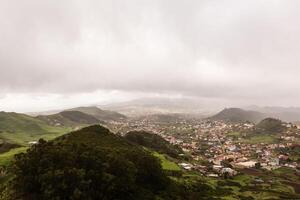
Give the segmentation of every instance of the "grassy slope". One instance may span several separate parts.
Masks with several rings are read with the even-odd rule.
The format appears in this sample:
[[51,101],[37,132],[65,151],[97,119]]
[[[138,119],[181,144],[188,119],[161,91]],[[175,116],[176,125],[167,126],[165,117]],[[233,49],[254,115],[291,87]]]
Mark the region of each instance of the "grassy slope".
[[47,125],[42,121],[32,117],[25,115],[26,114],[12,113],[0,112],[0,131],[5,132],[13,133],[16,132],[21,132],[25,130],[32,133],[33,134],[38,134],[41,132],[45,131],[43,127]]
[[52,129],[51,133],[46,131],[40,134],[31,134],[31,133],[26,131],[22,131],[14,133],[9,133],[5,132],[0,134],[0,136],[6,140],[7,141],[12,143],[16,143],[25,146],[27,146],[29,141],[36,141],[42,138],[46,140],[49,140],[57,137],[66,133],[72,129],[69,128],[57,128],[56,130]]
[[[249,134],[245,137],[239,132],[231,132],[227,134],[228,137],[232,137],[238,143],[254,144],[258,144],[262,143],[267,144],[278,143],[279,141],[279,136],[275,134]],[[242,138],[241,140],[237,140],[237,138]]]
[[46,140],[50,140],[62,135],[72,130],[71,128],[65,127],[55,127],[47,125],[44,121],[38,119],[24,114],[0,112],[0,143],[6,142],[21,145],[22,147],[11,149],[10,151],[0,154],[0,166],[4,166],[9,164],[15,154],[25,151],[28,147],[28,142],[32,141],[36,141],[42,138]]
[[223,110],[210,118],[210,119],[215,120],[223,120],[233,122],[243,122],[247,121],[254,122],[258,122],[264,118],[264,114],[255,111],[251,111],[243,110],[239,108],[229,108]]
[[167,159],[165,155],[157,153],[158,152],[154,152],[153,155],[158,158],[160,159],[162,166],[163,169],[166,170],[175,171],[179,171],[181,170],[179,166],[174,162],[171,161]]
[[102,122],[93,116],[82,112],[76,111],[64,111],[56,114],[39,116],[37,118],[43,121],[49,125],[51,126],[70,127],[77,127],[80,125],[89,125],[102,123]]
[[0,136],[4,138],[5,141],[22,145],[23,147],[16,148],[4,153],[0,154],[0,166],[4,166],[8,165],[13,158],[15,154],[17,154],[25,151],[28,147],[28,142],[32,141],[36,141],[42,138],[46,140],[50,140],[60,136],[72,130],[70,129],[72,128],[62,128],[44,127],[49,131],[41,134],[31,134],[25,131],[21,132],[11,133],[0,133]]
[[47,125],[44,121],[38,119],[24,114],[14,113],[10,113],[0,112],[0,134],[1,142],[6,141],[13,143],[16,143],[22,145],[27,145],[29,141],[38,140],[39,138],[50,139],[54,138],[67,132],[70,131],[70,128],[62,127],[55,127]]
[[20,148],[16,148],[2,154],[0,154],[0,166],[8,166],[9,164],[12,160],[14,155],[20,153],[25,152],[28,147],[18,147]]

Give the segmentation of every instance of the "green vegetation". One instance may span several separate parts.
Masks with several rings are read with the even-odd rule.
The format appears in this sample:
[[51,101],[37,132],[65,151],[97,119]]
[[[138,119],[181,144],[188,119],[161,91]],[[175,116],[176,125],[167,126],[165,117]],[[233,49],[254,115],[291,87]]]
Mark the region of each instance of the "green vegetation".
[[278,148],[277,151],[278,153],[286,155],[289,155],[289,159],[296,162],[300,162],[300,145],[294,145],[294,146],[282,148]]
[[65,127],[56,127],[48,125],[47,123],[41,120],[24,114],[12,113],[0,112],[0,133],[1,143],[5,143],[16,144],[25,146],[28,145],[28,142],[37,140],[41,138],[48,139],[52,139],[65,133],[71,130],[71,128]]
[[266,144],[277,143],[278,141],[278,137],[277,137],[273,135],[249,135],[245,138],[244,138],[240,141],[238,142],[253,144],[258,144],[262,143]]
[[139,199],[151,200],[158,199],[171,200],[176,199],[181,200],[207,199],[211,200],[218,199],[225,194],[231,195],[229,191],[216,188],[198,176],[190,177],[185,176],[181,178],[169,178],[166,174],[162,167],[159,159],[163,160],[162,164],[169,169],[179,169],[174,164],[168,161],[163,155],[157,154],[154,156],[147,150],[111,133],[108,129],[100,126],[92,126],[62,136],[52,141],[47,142],[41,139],[38,144],[33,146],[25,153],[18,154],[9,168],[12,174],[5,177],[12,177],[10,182],[4,181],[5,183],[0,192],[0,199],[10,200],[15,199],[45,199],[110,199],[115,200],[126,199],[130,200]]
[[5,192],[5,198],[10,199],[96,199],[152,199],[167,187],[169,180],[164,174],[158,160],[146,151],[130,144],[125,140],[114,135],[104,128],[99,126],[91,126],[58,138],[50,143],[40,139],[39,144],[35,145],[25,154],[17,154],[12,170],[15,177]]
[[64,111],[56,114],[39,116],[36,118],[38,118],[46,123],[51,126],[66,127],[76,127],[84,125],[89,125],[102,123],[104,123],[93,116],[82,112],[76,111]]
[[223,110],[217,114],[211,117],[210,119],[215,120],[220,120],[232,122],[254,122],[254,123],[258,122],[264,118],[264,114],[254,111],[248,111],[238,108],[229,108]]
[[175,171],[179,171],[181,170],[179,166],[174,162],[171,161],[167,159],[165,155],[160,154],[156,152],[154,152],[153,155],[158,158],[160,159],[162,166],[163,169],[166,170]]
[[227,136],[238,137],[242,134],[239,132],[231,132],[227,134]]
[[283,131],[287,129],[282,125],[282,121],[281,121],[277,119],[269,118],[263,119],[260,123],[255,126],[255,131],[256,133],[265,134],[275,134],[283,132]]
[[[48,134],[13,134],[22,141],[42,136],[46,138],[59,137],[51,141],[40,140],[38,144],[31,147],[26,151],[27,147],[14,148],[0,155],[0,164],[6,173],[0,177],[0,199],[6,200],[19,199],[45,199],[110,199],[114,200],[127,199],[171,200],[220,199],[252,200],[261,199],[300,199],[300,192],[299,175],[295,170],[288,168],[281,168],[271,171],[267,171],[263,169],[240,169],[238,175],[230,178],[210,178],[203,176],[195,171],[185,171],[180,169],[176,162],[182,158],[177,156],[183,150],[170,144],[158,135],[142,132],[130,132],[124,137],[113,134],[107,129],[96,124],[64,135],[60,133]],[[268,142],[267,134],[254,134],[250,141]],[[60,128],[47,126],[49,132],[56,131]],[[297,145],[287,152],[298,152]],[[239,132],[228,135],[238,136]],[[271,139],[277,136],[270,134]],[[9,133],[2,133],[3,137]],[[18,155],[13,159],[14,154]]]
[[175,146],[171,144],[165,140],[160,136],[156,134],[152,134],[144,131],[131,131],[126,134],[125,137],[127,140],[135,144],[137,144],[151,149],[160,153],[165,154],[174,158],[178,158],[180,153],[181,155],[183,152],[181,148],[177,146]]
[[4,132],[11,133],[20,132],[24,132],[24,130],[31,133],[32,134],[39,134],[48,130],[46,130],[47,124],[42,121],[33,117],[25,115],[26,114],[12,113],[0,112],[0,135]]
[[4,153],[10,150],[21,146],[17,144],[14,144],[3,141],[4,142],[0,143],[0,154],[3,153]]
[[40,134],[31,134],[31,133],[24,130],[25,131],[20,132],[10,133],[6,132],[0,133],[0,136],[5,139],[4,140],[12,143],[16,143],[22,145],[27,146],[29,141],[36,141],[42,138],[46,140],[50,140],[62,135],[72,130],[71,128],[63,127],[58,127],[50,130],[54,132],[48,132],[46,131]]
[[299,174],[297,174],[295,170],[288,168],[283,167],[272,171],[268,171],[261,169],[260,170],[256,169],[244,169],[240,171],[241,174],[232,178],[231,180],[240,184],[239,190],[236,194],[244,196],[250,196],[254,199],[300,199],[299,190],[300,185],[296,183],[299,182]]
[[18,147],[20,148],[15,148],[5,153],[0,154],[0,166],[7,166],[12,162],[14,155],[18,154],[19,153],[25,152],[28,147]]
[[282,125],[282,121],[276,119],[270,118],[266,118],[256,125],[253,130],[249,131],[245,137],[241,137],[243,138],[240,142],[252,144],[257,144],[262,143],[267,144],[276,143],[280,142],[280,133],[282,133],[287,128]]

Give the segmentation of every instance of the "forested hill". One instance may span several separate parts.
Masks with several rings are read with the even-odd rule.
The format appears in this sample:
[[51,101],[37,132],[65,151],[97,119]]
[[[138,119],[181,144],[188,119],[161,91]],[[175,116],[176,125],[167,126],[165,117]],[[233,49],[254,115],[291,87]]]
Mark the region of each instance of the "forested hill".
[[128,132],[125,136],[126,139],[134,143],[135,144],[143,146],[151,149],[160,153],[166,154],[172,157],[177,158],[180,154],[184,154],[181,148],[177,146],[172,145],[159,135],[150,133],[143,131],[130,131],[132,132]]
[[225,109],[215,115],[211,117],[210,118],[210,119],[215,120],[219,120],[231,122],[251,122],[256,123],[260,121],[266,117],[266,115],[262,113],[254,111],[242,110],[244,109],[236,108],[227,108],[229,109]]
[[255,126],[255,131],[267,134],[273,134],[280,133],[286,130],[286,128],[287,127],[283,126],[283,122],[281,120],[272,118],[267,118],[263,120]]
[[56,199],[90,199],[135,200],[151,200],[158,199],[171,200],[176,199],[181,200],[185,199],[189,200],[198,199],[214,199],[218,192],[213,188],[204,182],[187,182],[183,183],[175,181],[167,176],[161,165],[160,160],[152,155],[149,151],[128,141],[124,138],[120,136],[116,136],[107,129],[98,125],[94,125],[62,136],[52,141],[47,142],[41,139],[38,144],[33,146],[25,153],[18,154],[11,168],[12,177],[14,177],[0,192],[0,199],[12,200],[15,199],[45,200]]

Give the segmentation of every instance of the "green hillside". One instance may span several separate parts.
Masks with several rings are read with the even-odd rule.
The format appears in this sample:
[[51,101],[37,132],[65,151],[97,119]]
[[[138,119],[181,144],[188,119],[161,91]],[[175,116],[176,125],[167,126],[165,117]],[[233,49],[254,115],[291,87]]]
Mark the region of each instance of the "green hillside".
[[181,148],[173,145],[168,142],[160,136],[156,134],[149,133],[144,131],[131,131],[126,134],[125,137],[127,140],[135,144],[143,146],[151,149],[160,153],[166,154],[174,158],[178,158],[180,153],[181,155],[183,152]]
[[51,142],[41,141],[25,154],[19,154],[16,158],[13,170],[15,177],[12,183],[5,191],[5,198],[10,199],[90,199],[138,199],[154,199],[160,195],[160,193],[165,191],[169,184],[170,180],[164,173],[158,160],[145,150],[129,143],[122,138],[114,135],[109,130],[99,126],[92,126],[60,137]]
[[286,130],[286,126],[285,128],[282,124],[284,123],[281,120],[272,118],[267,118],[263,120],[260,123],[255,126],[256,131],[259,132],[267,134],[273,134],[280,133]]
[[36,117],[51,126],[64,127],[77,127],[81,125],[89,125],[102,123],[104,123],[93,116],[79,111],[64,111],[57,114],[49,115],[43,115]]
[[268,144],[275,143],[279,143],[280,141],[280,136],[282,132],[286,130],[286,127],[284,126],[282,121],[277,119],[271,118],[268,118],[264,119],[256,125],[255,126],[253,130],[250,130],[246,137],[242,140],[244,141],[242,142],[254,144],[263,143]]
[[24,114],[14,113],[0,112],[0,133],[3,132],[15,133],[16,132],[21,132],[25,130],[32,133],[33,134],[38,134],[42,132],[46,131],[45,126],[46,124],[42,121],[40,120]]
[[221,120],[231,122],[251,122],[256,123],[265,118],[265,115],[262,113],[254,111],[249,111],[238,108],[227,108],[223,110],[210,118],[210,119],[215,120]]
[[99,120],[103,121],[107,121],[114,120],[114,121],[119,120],[126,119],[126,116],[121,114],[117,112],[107,110],[103,110],[97,107],[93,106],[89,107],[79,107],[71,109],[69,110],[73,111],[77,111],[85,113],[93,116]]
[[28,142],[40,139],[38,138],[52,139],[71,130],[68,128],[56,127],[50,126],[46,123],[40,119],[23,114],[15,113],[0,112],[0,143],[10,143],[15,144],[13,143],[24,145],[28,145]]

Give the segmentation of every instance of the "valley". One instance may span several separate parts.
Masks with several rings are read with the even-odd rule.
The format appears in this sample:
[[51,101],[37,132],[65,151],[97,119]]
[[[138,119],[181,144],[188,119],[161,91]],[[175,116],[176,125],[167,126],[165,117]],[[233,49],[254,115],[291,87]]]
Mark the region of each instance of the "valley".
[[[199,118],[199,116],[182,114],[168,114],[150,115],[130,118],[120,114],[113,113],[114,119],[110,111],[107,118],[99,115],[99,110],[94,107],[88,108],[63,111],[55,114],[34,117],[22,114],[1,112],[2,119],[0,135],[3,147],[0,156],[0,164],[2,168],[2,173],[6,174],[9,167],[14,161],[14,155],[28,150],[38,144],[40,139],[51,141],[55,138],[64,138],[67,133],[95,124],[100,124],[111,130],[114,134],[127,140],[134,145],[141,146],[149,150],[154,157],[160,160],[162,168],[172,179],[189,184],[196,182],[208,184],[211,189],[223,191],[224,199],[236,199],[245,198],[254,199],[267,198],[271,196],[275,199],[296,198],[300,197],[300,176],[299,172],[300,156],[300,129],[295,124],[285,122],[272,118],[266,118],[256,123],[251,121],[254,112],[250,112],[250,119],[245,113],[241,119],[241,110],[232,109],[232,113],[223,115],[224,111],[216,116],[220,117]],[[75,143],[85,140],[81,139],[72,139]],[[216,197],[219,195],[214,190]],[[99,145],[91,143],[92,146]],[[5,174],[2,179],[6,178]]]

